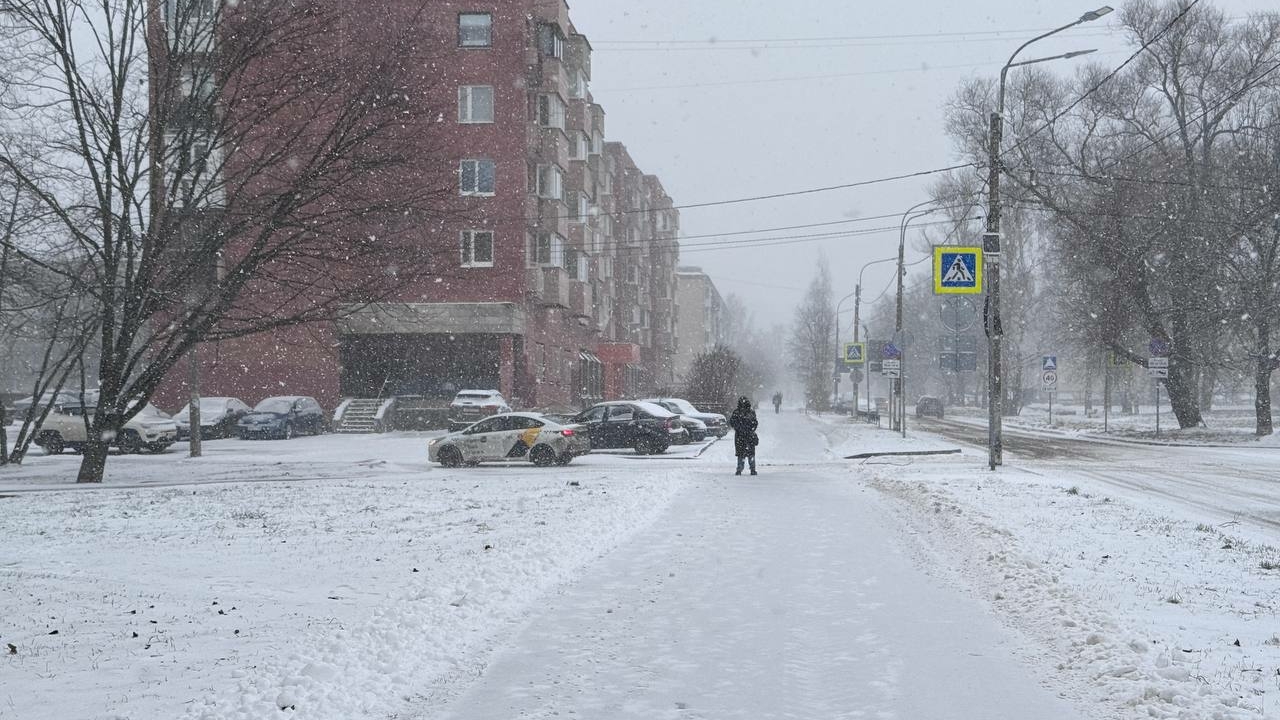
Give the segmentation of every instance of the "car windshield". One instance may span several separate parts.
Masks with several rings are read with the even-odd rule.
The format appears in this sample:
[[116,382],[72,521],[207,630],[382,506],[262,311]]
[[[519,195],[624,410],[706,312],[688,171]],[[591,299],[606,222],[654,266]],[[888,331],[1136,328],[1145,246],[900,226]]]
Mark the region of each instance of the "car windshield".
[[288,414],[292,408],[296,398],[290,398],[281,397],[277,398],[268,398],[258,403],[254,408],[254,412],[281,414]]
[[483,393],[459,393],[455,399],[458,400],[481,401],[494,399],[494,395]]

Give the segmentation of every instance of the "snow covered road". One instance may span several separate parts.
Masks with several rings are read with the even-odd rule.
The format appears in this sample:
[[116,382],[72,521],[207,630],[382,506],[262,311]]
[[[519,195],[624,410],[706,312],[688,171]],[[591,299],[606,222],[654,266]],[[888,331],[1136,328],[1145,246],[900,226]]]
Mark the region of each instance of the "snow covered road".
[[[1006,457],[1009,469],[1054,474],[1071,473],[1082,489],[1097,490],[1200,522],[1231,523],[1261,541],[1272,541],[1280,531],[1280,449],[1273,446],[1202,447],[1124,442],[1053,432],[1005,429]],[[986,447],[986,428],[962,422],[921,419],[915,422],[916,431],[938,434],[972,446]]]

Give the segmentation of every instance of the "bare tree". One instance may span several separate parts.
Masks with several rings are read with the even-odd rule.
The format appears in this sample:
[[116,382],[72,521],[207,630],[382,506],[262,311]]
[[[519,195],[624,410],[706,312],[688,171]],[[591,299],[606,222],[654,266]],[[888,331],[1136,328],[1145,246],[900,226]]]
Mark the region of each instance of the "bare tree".
[[[1246,108],[1280,81],[1275,58],[1280,44],[1280,13],[1263,13],[1233,23],[1215,8],[1176,1],[1135,0],[1120,15],[1139,53],[1132,64],[1119,73],[1095,65],[1069,81],[1028,70],[1012,83],[1009,124],[1014,141],[1002,157],[1013,192],[1042,204],[1051,225],[1052,252],[1073,318],[1065,318],[1092,347],[1102,346],[1137,363],[1145,361],[1147,339],[1160,338],[1172,344],[1172,356],[1166,388],[1181,427],[1200,425],[1206,398],[1210,396],[1233,313],[1229,290],[1233,285],[1223,261],[1223,248],[1233,246],[1236,189],[1229,188],[1230,142],[1252,126]],[[963,151],[984,162],[982,120],[972,111],[990,105],[988,86],[972,82],[958,92],[958,104],[966,109],[950,127]]]
[[830,407],[832,375],[837,354],[835,346],[835,309],[830,274],[825,256],[819,256],[817,270],[801,303],[796,309],[788,347],[792,368],[797,373],[805,392],[806,406],[821,411]]
[[[17,32],[19,52],[3,61],[12,74],[9,97],[0,116],[0,167],[40,204],[48,242],[7,242],[15,256],[61,280],[69,295],[89,299],[95,328],[97,408],[77,480],[96,483],[102,479],[109,443],[195,343],[227,339],[336,316],[388,296],[424,271],[421,234],[454,209],[445,166],[417,167],[410,160],[428,155],[440,109],[427,106],[430,63],[410,39],[417,12],[379,7],[350,24],[338,0],[305,0],[289,3],[132,0],[0,0],[0,8]],[[40,136],[39,146],[17,140]]]

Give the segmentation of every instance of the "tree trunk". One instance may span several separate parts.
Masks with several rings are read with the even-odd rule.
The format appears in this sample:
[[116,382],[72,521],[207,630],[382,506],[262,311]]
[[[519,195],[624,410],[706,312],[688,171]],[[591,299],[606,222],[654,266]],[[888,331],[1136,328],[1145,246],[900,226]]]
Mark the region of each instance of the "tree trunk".
[[1277,365],[1277,359],[1270,349],[1270,329],[1268,321],[1257,322],[1258,344],[1258,353],[1255,372],[1255,402],[1256,424],[1255,432],[1258,437],[1266,437],[1274,432],[1271,408],[1271,376]]
[[1258,358],[1255,374],[1255,392],[1256,436],[1261,437],[1270,435],[1274,432],[1271,405],[1271,375],[1275,365],[1268,356]]
[[0,403],[0,466],[8,464],[8,453],[7,430],[8,420],[3,403]]
[[77,483],[102,483],[108,452],[110,446],[108,442],[101,440],[92,440],[85,445],[77,479]]
[[1174,361],[1170,363],[1169,374],[1164,385],[1173,411],[1181,429],[1199,427],[1203,421],[1197,397],[1198,386],[1195,382],[1194,368],[1190,363]]

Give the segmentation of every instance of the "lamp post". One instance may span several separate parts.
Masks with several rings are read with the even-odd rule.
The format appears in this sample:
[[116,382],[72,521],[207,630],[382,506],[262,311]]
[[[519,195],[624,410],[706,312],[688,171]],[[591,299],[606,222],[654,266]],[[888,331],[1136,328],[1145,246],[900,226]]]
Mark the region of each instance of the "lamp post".
[[[865,263],[860,270],[857,283],[855,287],[855,297],[853,327],[853,339],[855,343],[859,341],[861,287],[863,283],[862,279],[866,269],[874,265],[895,261],[897,257],[890,257]],[[860,382],[855,382],[854,401],[854,409],[857,410]],[[870,410],[870,393],[868,399],[868,413]],[[868,359],[864,355],[864,368]],[[868,380],[870,388],[870,379],[868,373]]]
[[[916,212],[916,210],[936,202],[932,199],[915,204],[903,214],[900,224],[900,238],[897,259],[897,285],[895,335],[897,340],[905,347],[906,343],[903,338],[903,302],[905,267],[905,239],[907,227],[911,221],[929,214],[931,210]],[[900,375],[894,383],[895,404],[899,427],[904,438],[906,434],[905,411],[905,352],[899,371]]]
[[988,384],[989,468],[993,470],[1002,463],[1002,436],[1003,384],[1001,350],[1003,333],[1000,314],[1000,261],[1001,245],[1000,224],[1001,220],[1000,193],[1001,162],[1000,158],[1006,79],[1010,68],[1055,60],[1070,58],[1094,52],[1093,49],[1024,61],[1014,62],[1019,53],[1033,43],[1079,25],[1098,19],[1114,11],[1109,5],[1087,12],[1073,22],[1028,40],[1016,49],[1001,70],[996,109],[990,117],[988,172],[988,201],[987,224],[983,245],[987,293],[984,314],[985,330],[989,339]]
[[[857,296],[860,289],[856,288],[854,293],[851,293],[841,298],[836,305],[833,329],[835,342],[835,356],[837,363],[842,362],[843,354],[840,346],[839,333],[839,322],[840,308],[849,298]],[[839,403],[840,372],[840,365],[838,364],[833,366],[834,383],[833,402]],[[855,411],[856,409],[856,394],[855,396]]]

